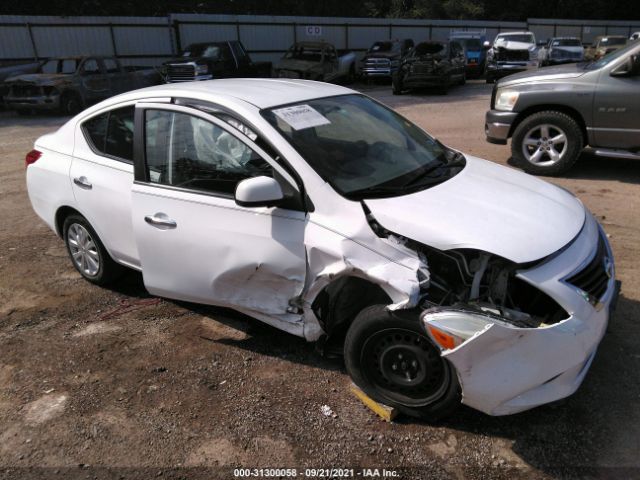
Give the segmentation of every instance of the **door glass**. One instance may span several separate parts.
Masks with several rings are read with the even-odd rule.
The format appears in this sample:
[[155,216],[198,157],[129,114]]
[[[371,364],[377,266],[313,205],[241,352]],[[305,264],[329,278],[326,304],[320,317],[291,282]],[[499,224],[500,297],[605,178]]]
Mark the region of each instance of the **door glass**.
[[134,106],[130,106],[113,110],[93,117],[82,124],[82,129],[96,153],[128,161],[133,161],[133,144]]
[[105,58],[107,59],[104,59],[104,63],[107,73],[118,73],[119,71],[117,62],[113,59],[109,58]]
[[145,114],[145,144],[146,164],[149,182],[221,194],[233,195],[238,181],[255,176],[273,176],[272,168],[264,159],[237,138],[211,122],[183,113],[158,110],[147,110]]
[[89,59],[87,60],[86,60],[83,66],[83,70],[85,74],[91,75],[100,73],[98,63],[96,59]]

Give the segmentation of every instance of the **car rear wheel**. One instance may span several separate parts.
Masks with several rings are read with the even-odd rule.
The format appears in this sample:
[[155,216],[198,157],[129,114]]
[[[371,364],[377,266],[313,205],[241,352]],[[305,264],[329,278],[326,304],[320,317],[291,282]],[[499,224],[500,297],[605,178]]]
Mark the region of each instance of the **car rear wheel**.
[[527,172],[536,175],[559,175],[570,169],[577,160],[583,148],[584,142],[582,131],[580,127],[574,119],[563,113],[555,111],[543,111],[531,115],[523,120],[516,129],[513,135],[511,148],[514,163]]
[[75,269],[87,280],[98,285],[105,285],[111,282],[121,275],[125,269],[110,257],[95,231],[83,216],[74,214],[67,217],[63,225],[63,237],[70,258]]
[[357,315],[347,333],[344,346],[345,363],[348,372],[356,385],[376,401],[395,407],[402,412],[409,415],[435,421],[451,413],[460,404],[460,389],[454,369],[440,354],[440,350],[432,343],[416,318],[391,314],[383,305],[376,305],[365,309]]
[[70,115],[74,115],[82,111],[82,102],[80,98],[76,93],[72,92],[67,92],[62,95],[60,102],[60,109],[63,114]]

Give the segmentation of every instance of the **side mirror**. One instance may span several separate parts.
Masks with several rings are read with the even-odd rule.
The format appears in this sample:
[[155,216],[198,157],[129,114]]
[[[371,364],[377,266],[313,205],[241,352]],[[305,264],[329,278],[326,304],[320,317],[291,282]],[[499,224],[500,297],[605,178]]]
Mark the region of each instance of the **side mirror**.
[[611,72],[611,76],[618,77],[631,76],[635,76],[640,75],[640,54],[636,54],[630,56],[624,63],[617,68]]
[[485,49],[489,49],[491,47],[491,43],[489,41],[485,41],[483,44],[483,48]]
[[279,183],[274,179],[265,175],[246,179],[238,183],[235,193],[235,201],[239,206],[251,208],[254,207],[270,207],[276,205],[285,198]]

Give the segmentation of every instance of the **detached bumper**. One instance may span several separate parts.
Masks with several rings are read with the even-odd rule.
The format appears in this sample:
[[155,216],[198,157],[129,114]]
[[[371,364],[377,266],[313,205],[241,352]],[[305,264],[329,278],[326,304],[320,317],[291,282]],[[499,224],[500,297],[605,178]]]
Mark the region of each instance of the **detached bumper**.
[[[582,382],[592,362],[607,326],[610,308],[615,302],[618,290],[612,264],[606,290],[596,306],[588,302],[576,287],[564,280],[590,259],[601,233],[596,221],[589,214],[586,224],[578,238],[561,254],[538,267],[518,273],[518,277],[534,285],[552,297],[570,314],[569,318],[556,324],[534,328],[522,328],[495,321],[455,348],[443,351],[442,356],[455,366],[462,389],[463,403],[490,415],[505,415],[515,413],[564,398],[575,392]],[[432,320],[443,325],[448,319],[441,317],[436,319],[426,311],[422,316],[427,327]],[[607,243],[608,256],[613,259]],[[483,317],[483,313],[469,315]]]
[[512,124],[514,123],[518,115],[517,112],[500,111],[496,110],[489,110],[485,116],[485,130],[486,140],[491,143],[500,144],[506,144],[508,139]]

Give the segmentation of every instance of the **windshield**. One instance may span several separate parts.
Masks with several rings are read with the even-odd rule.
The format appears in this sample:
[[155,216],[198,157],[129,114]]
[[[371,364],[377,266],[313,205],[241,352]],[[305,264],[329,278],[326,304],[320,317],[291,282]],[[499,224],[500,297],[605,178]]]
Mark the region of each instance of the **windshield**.
[[498,35],[496,38],[495,43],[511,41],[514,42],[531,43],[535,43],[534,39],[532,34],[509,34],[505,35]]
[[469,38],[465,39],[461,38],[456,38],[455,41],[461,43],[465,49],[465,50],[469,51],[473,51],[482,50],[483,46],[481,41],[477,38]]
[[75,73],[78,67],[78,60],[71,58],[67,58],[65,59],[54,59],[44,62],[40,68],[41,73],[48,74],[71,74]]
[[441,55],[447,55],[447,46],[442,43],[428,42],[418,43],[413,52],[415,56],[423,56],[436,54]]
[[598,61],[586,64],[585,68],[589,70],[595,70],[603,67],[607,65],[613,61],[628,54],[628,52],[635,49],[637,50],[638,44],[636,43],[632,43],[626,47],[621,49],[616,50],[604,56],[600,59]]
[[221,49],[218,45],[192,45],[183,52],[182,57],[201,57],[217,59],[220,57]]
[[599,43],[600,46],[607,46],[622,45],[626,44],[627,40],[625,37],[605,37],[607,38],[602,38]]
[[368,51],[368,53],[385,52],[399,51],[400,47],[399,43],[389,42],[375,42]]
[[285,58],[290,59],[302,60],[307,61],[318,62],[322,60],[322,49],[318,47],[312,46],[296,45],[290,49],[285,56]]
[[352,94],[311,100],[287,106],[263,110],[262,114],[297,151],[321,177],[343,196],[356,200],[365,198],[402,195],[443,182],[455,175],[464,167],[465,161],[461,155],[448,149],[413,124],[390,109],[362,95]]
[[564,46],[581,47],[582,45],[579,39],[556,39],[552,41],[551,46],[555,47],[560,46]]

